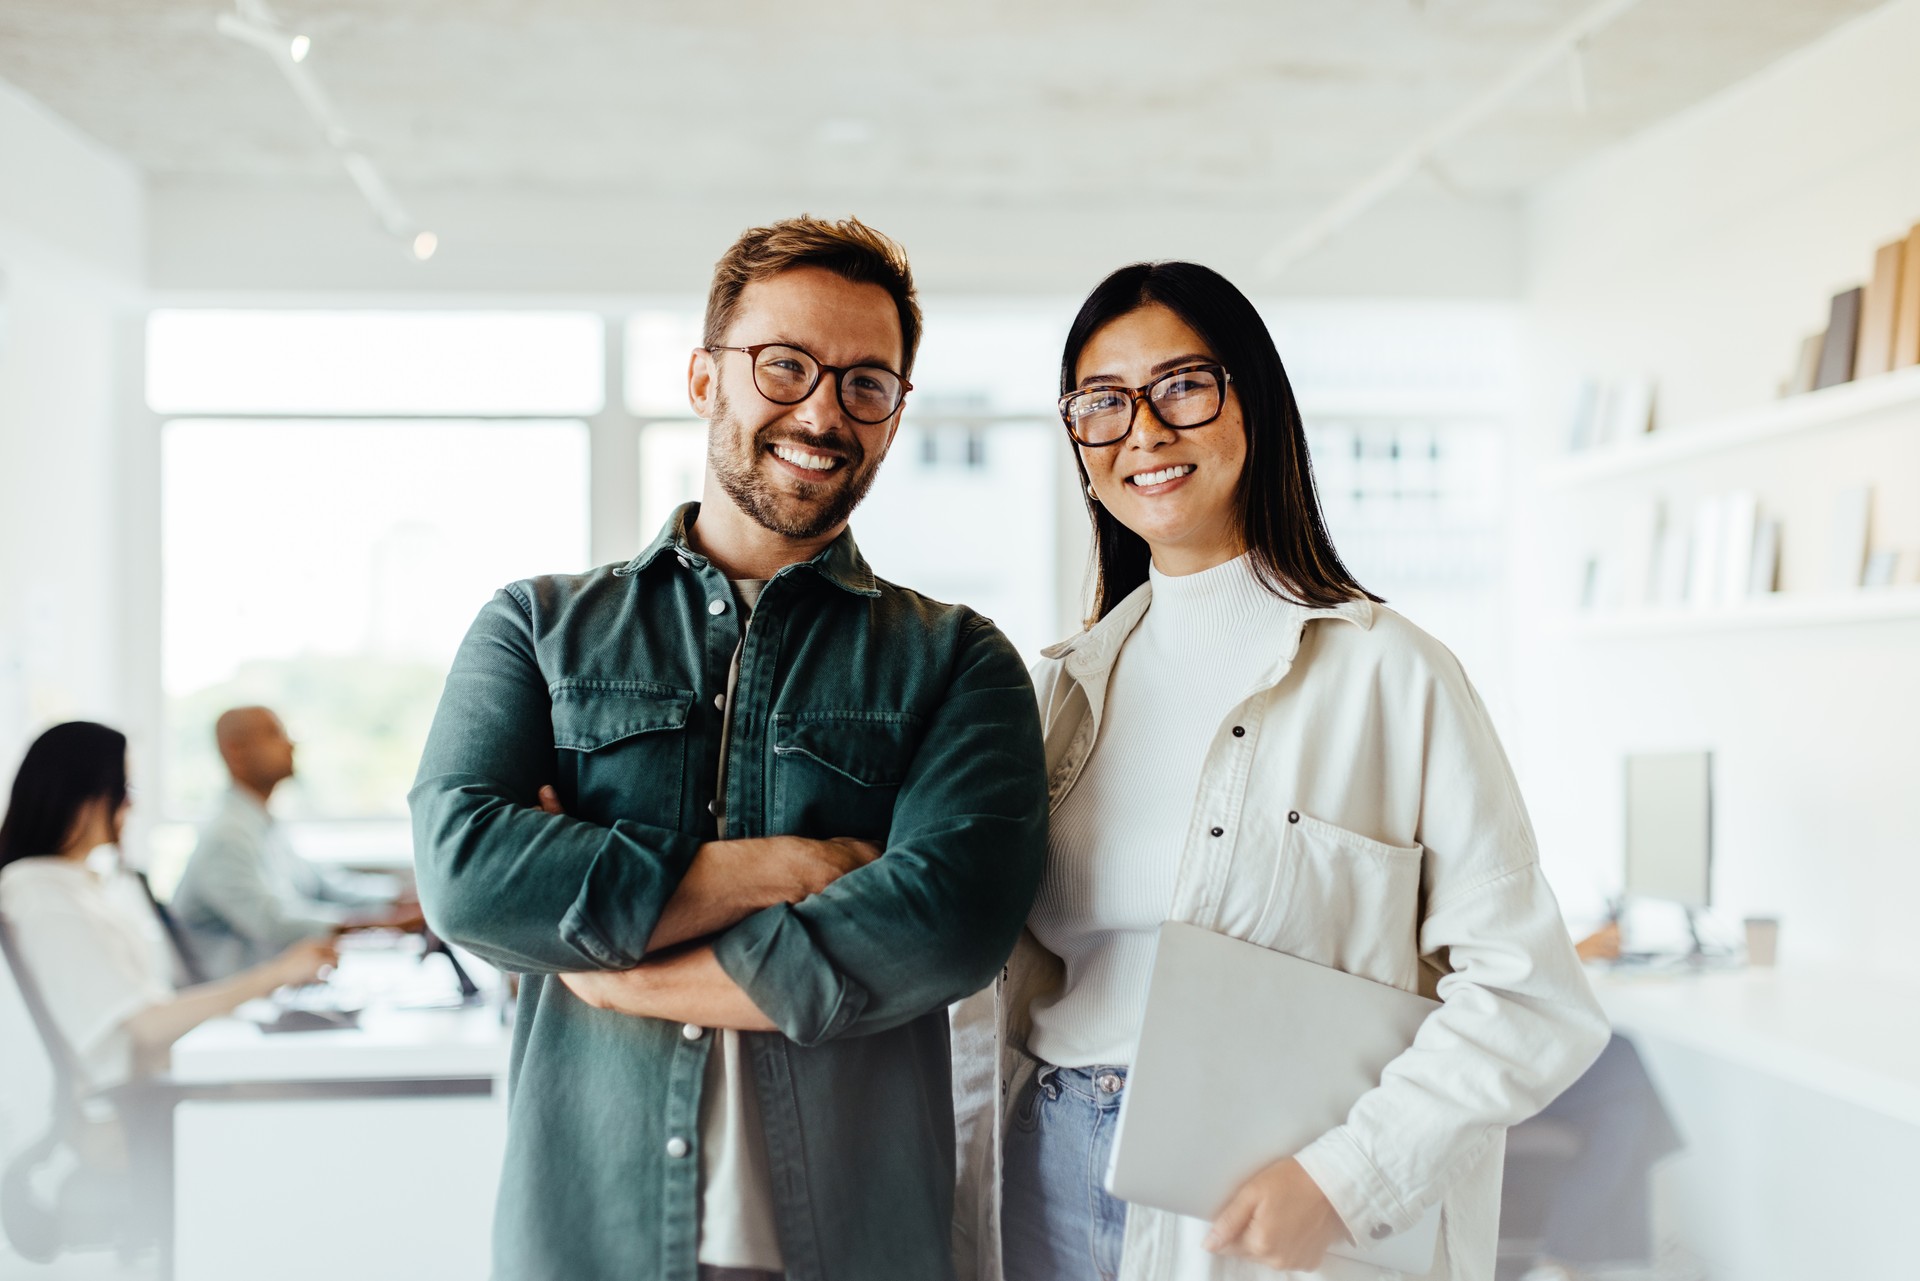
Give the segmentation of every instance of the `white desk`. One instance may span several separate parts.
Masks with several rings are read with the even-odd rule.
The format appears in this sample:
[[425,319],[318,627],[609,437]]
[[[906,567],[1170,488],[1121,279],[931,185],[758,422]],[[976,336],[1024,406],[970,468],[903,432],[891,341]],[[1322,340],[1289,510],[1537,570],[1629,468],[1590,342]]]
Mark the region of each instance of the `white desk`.
[[[364,1009],[357,1029],[269,1034],[242,1018],[219,1019],[197,1028],[174,1047],[172,1078],[186,1086],[383,1082],[385,1097],[180,1102],[176,1110],[176,1274],[180,1281],[340,1281],[408,1281],[420,1277],[485,1277],[489,1270],[492,1209],[505,1143],[504,1080],[511,1033],[491,1004],[455,1009],[407,1009],[375,1004]],[[343,958],[340,986],[401,999],[418,997],[420,966],[411,955],[349,952]],[[429,1095],[389,1096],[417,1081]],[[486,1093],[445,1094],[449,1084]]]
[[1831,976],[1760,969],[1657,973],[1600,969],[1591,972],[1594,988],[1615,1027],[1629,1036],[1659,1038],[1914,1125],[1920,1125],[1920,986],[1880,979]]
[[230,1017],[204,1023],[177,1043],[172,1054],[172,1077],[182,1082],[203,1082],[427,1078],[505,1078],[509,1029],[502,1025],[498,1011],[490,1005],[447,1010],[399,1010],[374,1006],[363,1011],[359,1027],[343,1030],[269,1034],[245,1019]]
[[1920,985],[1893,980],[1814,972],[1760,970],[1661,974],[1595,971],[1594,988],[1617,1029],[1634,1040],[1684,1139],[1685,1149],[1656,1170],[1655,1233],[1676,1238],[1715,1276],[1751,1281],[1805,1281],[1806,1277],[1863,1278],[1914,1276],[1910,1241],[1886,1225],[1906,1222],[1920,1198]]

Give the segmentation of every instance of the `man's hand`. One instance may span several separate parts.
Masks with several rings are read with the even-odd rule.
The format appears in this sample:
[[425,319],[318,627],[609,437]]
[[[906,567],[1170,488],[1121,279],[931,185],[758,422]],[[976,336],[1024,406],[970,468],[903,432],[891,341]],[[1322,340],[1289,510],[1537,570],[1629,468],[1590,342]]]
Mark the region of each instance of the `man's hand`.
[[[796,903],[823,890],[841,876],[866,865],[884,853],[877,844],[850,838],[813,839],[789,836],[710,841],[702,845],[663,912],[646,946],[649,953],[724,930],[755,912],[779,903]],[[544,784],[537,793],[538,808],[552,816],[565,813],[554,786]]]
[[880,846],[871,842],[850,838],[807,839],[803,838],[775,838],[779,843],[776,856],[783,860],[792,882],[788,902],[795,902],[822,891],[841,876],[865,866],[880,857],[884,851]]
[[1302,1166],[1290,1157],[1267,1167],[1241,1186],[1214,1221],[1205,1246],[1212,1253],[1248,1259],[1284,1271],[1317,1271],[1329,1246],[1350,1239],[1336,1211]]
[[595,971],[563,974],[559,977],[573,995],[590,1006],[631,1016],[662,1019],[709,1028],[767,1031],[778,1029],[718,964],[711,947],[701,947],[646,962],[627,971]]

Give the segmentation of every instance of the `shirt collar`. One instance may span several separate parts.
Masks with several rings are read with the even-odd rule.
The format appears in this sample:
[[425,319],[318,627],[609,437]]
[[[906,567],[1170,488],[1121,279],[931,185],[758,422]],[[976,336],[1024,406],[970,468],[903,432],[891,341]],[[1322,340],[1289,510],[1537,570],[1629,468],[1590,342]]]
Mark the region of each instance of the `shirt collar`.
[[[834,585],[852,594],[869,597],[880,596],[876,578],[857,547],[849,527],[811,560],[799,563]],[[708,558],[692,549],[688,534],[698,514],[699,502],[689,502],[678,507],[670,516],[655,539],[638,555],[614,572],[623,577],[639,573],[670,551],[683,563],[703,568],[709,564]],[[784,574],[794,566],[779,571]]]

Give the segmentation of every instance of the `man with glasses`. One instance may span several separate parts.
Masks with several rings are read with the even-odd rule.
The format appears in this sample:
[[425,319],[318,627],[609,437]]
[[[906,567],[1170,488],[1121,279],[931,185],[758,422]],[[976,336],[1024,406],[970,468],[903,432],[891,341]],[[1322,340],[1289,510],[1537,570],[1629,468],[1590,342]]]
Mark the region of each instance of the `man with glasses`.
[[482,611],[454,663],[412,795],[421,896],[436,931],[525,977],[514,1037],[508,1153],[495,1229],[496,1277],[708,1279],[783,1275],[796,1281],[948,1278],[954,1158],[946,1005],[991,980],[1023,927],[1043,860],[1046,792],[1037,714],[1023,664],[988,619],[874,578],[846,527],[897,433],[921,319],[900,247],[860,224],[799,218],[747,232],[719,262],[689,376],[691,403],[711,428],[703,501],[677,510],[651,546],[625,565],[509,585]]

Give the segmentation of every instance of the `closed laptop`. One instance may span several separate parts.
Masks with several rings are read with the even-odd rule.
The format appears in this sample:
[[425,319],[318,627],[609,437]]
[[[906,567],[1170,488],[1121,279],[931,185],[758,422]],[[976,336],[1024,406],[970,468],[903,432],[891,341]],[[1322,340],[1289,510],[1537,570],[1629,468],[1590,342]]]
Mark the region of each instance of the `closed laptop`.
[[[1125,1200],[1210,1221],[1245,1180],[1277,1160],[1293,1155],[1344,1121],[1358,1097],[1379,1084],[1385,1066],[1408,1048],[1436,1001],[1187,924],[1168,922],[1161,929],[1138,1049],[1129,1073],[1107,1180],[1108,1191]],[[1416,1276],[1431,1270],[1441,1209],[1435,1204],[1410,1229],[1389,1238],[1336,1244],[1334,1254]]]

